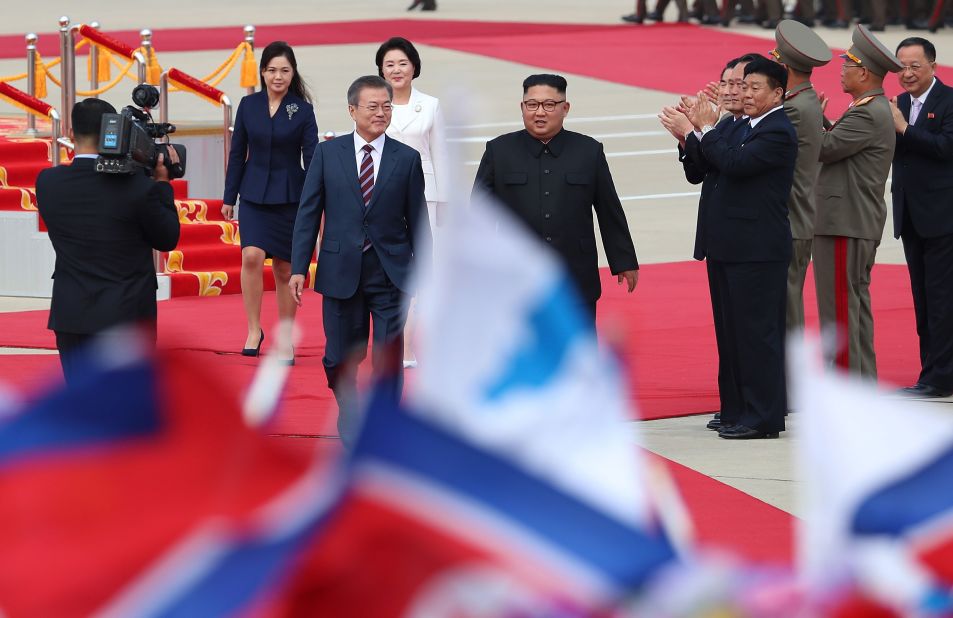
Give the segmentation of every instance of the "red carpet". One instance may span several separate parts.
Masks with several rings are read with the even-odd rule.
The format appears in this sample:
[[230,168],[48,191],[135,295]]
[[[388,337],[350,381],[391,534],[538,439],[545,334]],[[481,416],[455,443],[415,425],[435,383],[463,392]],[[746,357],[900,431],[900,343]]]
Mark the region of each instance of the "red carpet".
[[[258,41],[285,40],[294,45],[325,45],[375,43],[396,35],[404,36],[416,42],[618,83],[681,94],[698,90],[706,81],[717,79],[724,61],[748,52],[765,54],[774,47],[771,40],[731,31],[685,24],[657,24],[649,26],[565,24],[398,19],[391,20],[259,25],[256,35]],[[233,49],[242,39],[241,25],[229,26],[155,29],[153,40],[162,63],[162,52],[172,52]],[[849,98],[841,92],[839,77],[840,60],[836,57],[829,65],[815,71],[814,83],[818,90],[831,96],[828,115],[836,119],[846,108]],[[0,58],[21,58],[23,53],[22,35],[2,35],[0,39]],[[42,54],[51,58],[58,54],[58,36],[52,33],[40,36],[39,48]],[[135,47],[139,44],[138,31],[108,31],[109,35]],[[938,76],[953,83],[953,67],[938,66]],[[888,76],[887,89],[889,96],[900,92],[896,80]]]
[[[599,326],[604,340],[615,342],[629,371],[632,395],[644,420],[694,414],[717,408],[716,353],[704,263],[696,262],[643,265],[638,291],[628,296],[604,270],[604,294],[599,306]],[[238,389],[247,386],[257,362],[231,353],[241,346],[245,327],[240,294],[211,298],[183,298],[159,303],[159,345],[184,349],[208,356],[208,362],[220,365]],[[874,270],[872,292],[875,320],[875,341],[881,382],[900,385],[915,382],[919,364],[907,269],[899,265],[877,265]],[[319,295],[308,293],[298,319],[304,336],[297,348],[298,362],[291,375],[288,397],[279,424],[283,432],[313,435],[333,434],[334,405],[325,383],[321,360],[324,343],[321,327]],[[51,333],[46,330],[47,311],[0,314],[0,347],[56,347]],[[812,281],[808,280],[806,298],[809,327],[816,331],[816,310]],[[276,321],[274,296],[266,294],[263,306],[263,322],[267,325]],[[0,356],[1,377],[7,378],[11,365]],[[19,371],[7,380],[18,386]]]
[[749,561],[791,565],[794,554],[794,517],[784,511],[755,498],[717,480],[663,457],[652,454],[656,459],[665,463],[688,509],[695,531],[695,536],[701,547],[708,549],[722,549],[729,548],[736,557]]

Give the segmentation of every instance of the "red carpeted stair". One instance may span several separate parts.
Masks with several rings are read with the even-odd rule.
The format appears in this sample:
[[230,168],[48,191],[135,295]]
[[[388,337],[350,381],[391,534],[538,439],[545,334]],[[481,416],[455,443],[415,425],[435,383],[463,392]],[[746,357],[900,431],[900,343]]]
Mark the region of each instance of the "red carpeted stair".
[[[179,244],[174,251],[163,254],[163,263],[170,278],[172,296],[211,296],[240,293],[241,250],[239,244],[238,222],[226,222],[221,213],[222,201],[214,199],[204,200],[188,199],[188,183],[177,179],[173,184],[182,230]],[[50,140],[0,135],[0,210],[36,212],[35,182],[40,171],[50,166],[51,156]],[[21,135],[26,126],[21,118],[0,118],[0,130]],[[272,291],[275,284],[267,261],[264,276],[264,288]],[[40,231],[45,231],[45,225],[37,212],[37,226]]]

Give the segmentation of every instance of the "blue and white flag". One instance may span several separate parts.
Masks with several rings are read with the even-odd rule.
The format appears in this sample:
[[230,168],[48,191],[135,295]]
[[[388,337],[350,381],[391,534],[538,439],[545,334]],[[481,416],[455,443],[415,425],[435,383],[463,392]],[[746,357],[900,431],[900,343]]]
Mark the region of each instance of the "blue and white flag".
[[953,577],[953,419],[929,404],[907,400],[846,376],[823,371],[816,354],[812,355],[805,346],[792,343],[789,363],[794,407],[798,412],[798,458],[803,484],[803,524],[801,528],[801,563],[808,585],[815,590],[856,582],[869,593],[906,612],[922,612],[925,604],[935,604],[937,586],[950,589]]
[[502,456],[623,521],[639,524],[649,519],[643,466],[638,457],[626,388],[616,358],[600,346],[572,281],[557,257],[499,205],[475,197],[469,208],[458,208],[440,233],[443,250],[432,270],[424,274],[418,304],[418,353],[421,363],[412,398],[413,407],[471,441]]

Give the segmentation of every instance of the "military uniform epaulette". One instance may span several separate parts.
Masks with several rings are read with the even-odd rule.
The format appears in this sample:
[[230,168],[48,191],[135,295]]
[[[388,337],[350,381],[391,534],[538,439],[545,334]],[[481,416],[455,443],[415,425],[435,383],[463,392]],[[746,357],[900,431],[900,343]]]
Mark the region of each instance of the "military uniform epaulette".
[[864,105],[874,100],[878,95],[870,95],[859,100],[854,103],[851,107],[856,107]]
[[814,89],[811,87],[810,87],[794,92],[789,92],[785,93],[785,100],[790,100],[803,93]]

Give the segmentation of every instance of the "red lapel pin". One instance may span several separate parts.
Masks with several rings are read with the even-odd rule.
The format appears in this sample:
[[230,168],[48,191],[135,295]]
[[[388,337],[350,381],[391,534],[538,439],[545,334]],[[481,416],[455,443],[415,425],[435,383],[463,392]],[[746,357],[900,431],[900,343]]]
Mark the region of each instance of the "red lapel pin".
[[935,118],[935,114],[933,113],[928,113],[927,116],[928,119],[932,119]]

